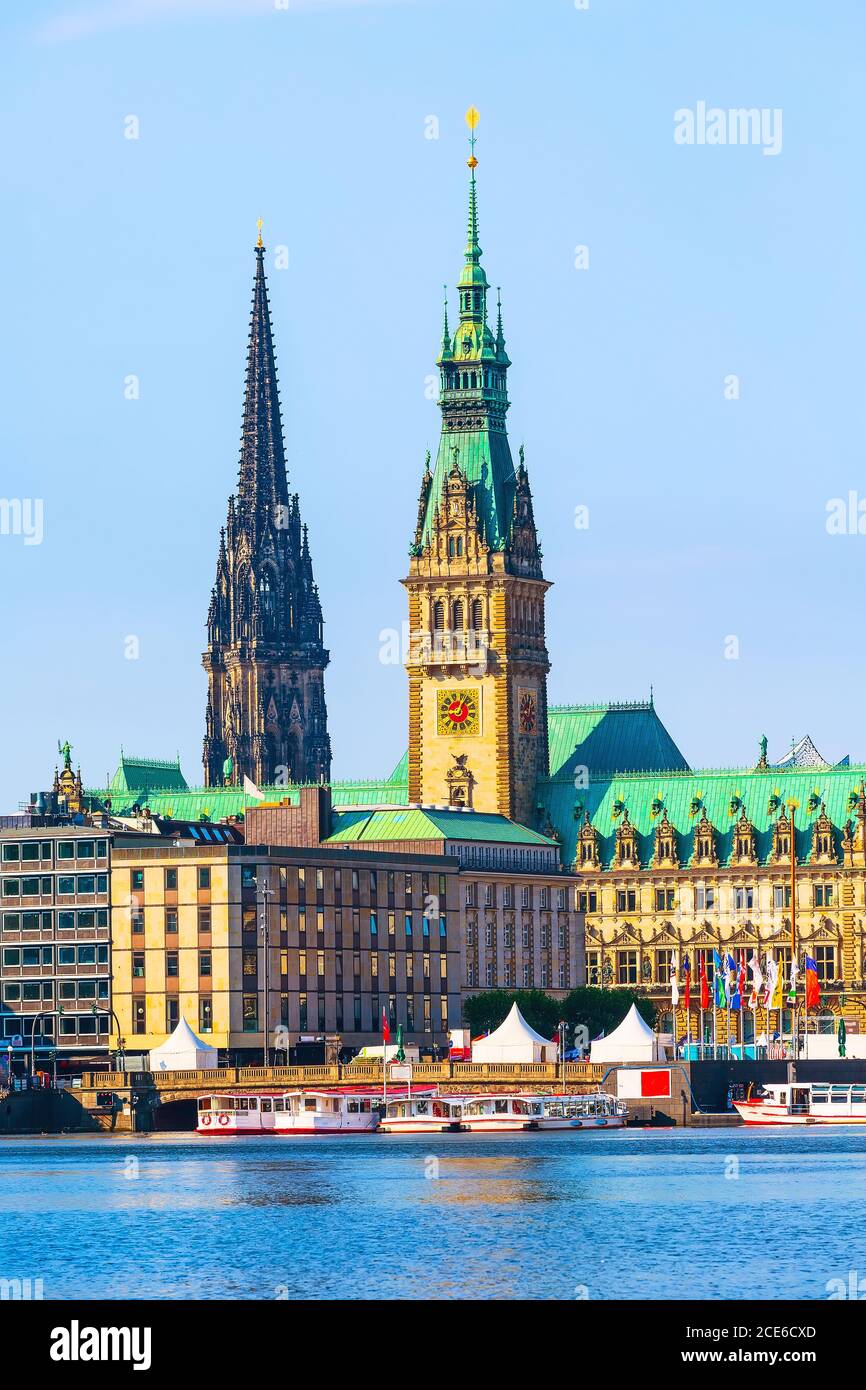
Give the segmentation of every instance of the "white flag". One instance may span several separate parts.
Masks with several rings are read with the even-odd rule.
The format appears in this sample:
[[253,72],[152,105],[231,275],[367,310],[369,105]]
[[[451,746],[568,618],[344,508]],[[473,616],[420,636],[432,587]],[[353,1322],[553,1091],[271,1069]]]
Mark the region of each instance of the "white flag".
[[749,963],[749,968],[752,974],[752,991],[749,1002],[751,1008],[756,1009],[759,1001],[758,996],[763,983],[763,975],[757,955],[754,948]]
[[265,794],[244,774],[243,781],[243,790],[245,794],[259,800],[264,800]]
[[763,1002],[766,1007],[768,1007],[775,991],[779,970],[778,964],[773,956],[769,955],[766,961],[766,984]]

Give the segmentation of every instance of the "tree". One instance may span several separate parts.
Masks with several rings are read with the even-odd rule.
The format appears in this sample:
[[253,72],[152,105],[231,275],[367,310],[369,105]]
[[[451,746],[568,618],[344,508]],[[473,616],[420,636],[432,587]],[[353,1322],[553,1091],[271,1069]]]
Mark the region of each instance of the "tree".
[[572,990],[559,1006],[562,1016],[572,1028],[581,1025],[586,1026],[590,1040],[602,1033],[609,1034],[624,1018],[634,1003],[638,1011],[650,1026],[654,1028],[656,1021],[656,1009],[652,1001],[631,990],[590,987],[581,987]]
[[563,1001],[536,989],[514,990],[493,990],[469,997],[464,1002],[464,1017],[466,1025],[475,1037],[497,1028],[504,1020],[515,1002],[530,1026],[547,1038],[553,1037],[560,1021],[565,1020],[571,1037],[575,1026],[585,1025],[590,1039],[611,1032],[624,1018],[634,1002],[649,1026],[655,1026],[656,1010],[650,999],[639,997],[633,990],[581,987],[571,991]]

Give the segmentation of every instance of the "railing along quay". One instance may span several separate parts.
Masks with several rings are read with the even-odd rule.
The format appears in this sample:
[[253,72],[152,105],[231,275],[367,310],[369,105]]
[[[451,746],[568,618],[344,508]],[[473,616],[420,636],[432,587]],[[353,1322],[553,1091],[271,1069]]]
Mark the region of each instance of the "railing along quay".
[[[285,1085],[347,1086],[345,1085],[382,1085],[382,1067],[380,1063],[363,1061],[342,1065],[222,1068],[158,1072],[84,1072],[81,1079],[81,1089],[102,1091],[151,1088],[158,1090],[217,1090],[226,1087],[246,1087],[252,1089]],[[447,1061],[438,1063],[426,1062],[412,1064],[413,1084],[447,1082],[473,1084],[486,1081],[496,1085],[547,1084],[598,1084],[606,1071],[602,1065],[585,1062],[566,1063],[564,1069],[554,1063],[472,1063]]]

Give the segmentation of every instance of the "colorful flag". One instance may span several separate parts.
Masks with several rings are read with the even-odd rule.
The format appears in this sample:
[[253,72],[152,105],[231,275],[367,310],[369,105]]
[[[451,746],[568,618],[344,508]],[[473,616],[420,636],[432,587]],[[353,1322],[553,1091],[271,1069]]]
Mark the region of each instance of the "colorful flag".
[[729,957],[732,962],[731,991],[730,996],[731,1004],[731,1008],[737,1010],[741,1009],[742,1005],[742,994],[741,990],[742,970],[733,958]]
[[701,955],[700,964],[700,1009],[706,1009],[709,1007],[709,990],[704,957]]
[[774,986],[768,1007],[772,1009],[781,1010],[783,1006],[784,980],[784,972],[781,964],[778,964]]
[[749,968],[752,974],[752,988],[749,1001],[749,1006],[753,1009],[758,1008],[759,998],[759,993],[763,984],[763,973],[755,950],[753,950],[749,963]]
[[790,981],[788,999],[795,1003],[796,999],[797,981],[799,972],[799,968],[796,956],[792,956],[790,971]]
[[779,974],[779,967],[772,953],[767,958],[765,963],[766,979],[763,1002],[766,1008],[771,1008],[771,1001],[776,990]]
[[723,963],[719,953],[715,948],[713,952],[714,974],[714,991],[715,1007],[722,1009],[727,1008],[727,999],[725,985],[725,977]]
[[746,989],[746,962],[745,951],[741,949],[740,956],[740,962],[738,980],[738,991],[740,1002],[738,1007],[742,1009],[744,1005]]
[[382,1012],[382,1031],[383,1043],[386,1044],[390,1042],[391,1035],[385,1007],[383,1005]]
[[687,1019],[689,1015],[690,1005],[690,995],[691,973],[690,960],[687,953],[683,958],[684,981],[684,1003]]
[[816,960],[806,953],[805,958],[805,1001],[807,1009],[817,1007],[820,1000],[820,990]]
[[728,951],[725,961],[725,980],[726,986],[727,1004],[729,1008],[737,1007],[733,1002],[734,995],[736,991],[737,969],[735,957]]

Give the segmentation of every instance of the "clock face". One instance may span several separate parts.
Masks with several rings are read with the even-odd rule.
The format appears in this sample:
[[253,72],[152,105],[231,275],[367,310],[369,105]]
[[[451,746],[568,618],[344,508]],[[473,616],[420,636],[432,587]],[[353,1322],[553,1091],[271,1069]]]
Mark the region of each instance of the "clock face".
[[460,735],[477,734],[479,726],[479,705],[477,693],[470,690],[450,690],[440,692],[438,698],[438,733],[448,735]]
[[534,691],[523,689],[519,691],[518,706],[519,725],[522,733],[528,735],[535,734],[537,730],[537,703]]

